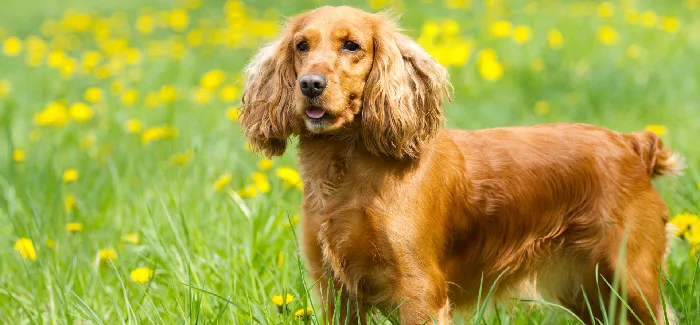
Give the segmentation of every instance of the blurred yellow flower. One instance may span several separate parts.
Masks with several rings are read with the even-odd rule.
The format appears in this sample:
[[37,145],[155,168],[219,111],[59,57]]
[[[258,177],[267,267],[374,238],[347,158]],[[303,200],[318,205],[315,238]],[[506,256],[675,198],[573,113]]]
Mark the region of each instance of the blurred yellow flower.
[[96,266],[106,266],[114,262],[117,258],[117,254],[115,250],[111,248],[105,248],[107,249],[102,249],[98,252],[95,263]]
[[74,222],[73,222],[66,224],[65,228],[66,230],[67,231],[73,233],[81,232],[83,229],[83,225],[80,223]]
[[597,32],[598,39],[603,43],[607,45],[613,45],[617,43],[617,34],[615,30],[610,26],[608,25],[604,25],[599,28]]
[[124,128],[128,133],[139,133],[141,132],[143,128],[143,124],[139,120],[135,119],[130,119],[125,123]]
[[96,136],[95,135],[91,133],[86,135],[80,139],[79,143],[79,147],[82,149],[90,148],[94,145],[96,140]]
[[526,26],[520,25],[522,26],[518,26],[513,29],[513,38],[516,43],[522,44],[528,41],[531,37],[532,32],[530,28]]
[[496,37],[503,38],[508,37],[511,33],[512,28],[512,24],[509,22],[504,20],[500,20],[492,24],[490,30],[492,35]]
[[147,267],[142,267],[134,269],[130,272],[130,276],[131,280],[136,282],[139,283],[144,283],[148,282],[152,279],[154,272],[154,271]]
[[626,50],[625,52],[627,57],[634,60],[639,58],[640,57],[642,53],[642,49],[640,46],[633,44],[626,46]]
[[64,205],[65,211],[67,214],[72,212],[75,206],[76,199],[74,195],[70,194],[66,196],[64,200]]
[[287,305],[292,302],[295,298],[292,294],[288,294],[284,296],[280,295],[276,295],[271,297],[272,302],[278,307],[283,307]]
[[36,249],[31,239],[27,238],[21,238],[16,240],[13,246],[14,249],[20,254],[22,258],[34,261],[37,259]]
[[610,2],[605,1],[607,2],[603,2],[598,5],[598,15],[603,18],[607,18],[613,16],[615,11],[615,9],[614,5]]
[[127,63],[130,64],[136,64],[140,62],[142,57],[141,52],[139,49],[135,48],[129,48],[124,52],[124,56]]
[[114,80],[110,85],[110,91],[113,93],[117,93],[122,92],[122,91],[124,88],[123,83],[119,80]]
[[278,253],[277,267],[279,268],[283,268],[285,259],[285,255],[283,251],[280,251],[279,255]]
[[652,11],[648,10],[641,14],[640,19],[643,26],[651,28],[656,26],[658,19],[658,17],[656,13]]
[[121,100],[122,104],[128,107],[132,106],[138,101],[140,94],[139,96],[139,91],[133,88],[124,91],[121,96]]
[[647,131],[653,132],[659,136],[660,136],[664,135],[667,131],[665,126],[663,125],[647,125],[645,129]]
[[661,25],[661,29],[666,32],[671,33],[676,33],[679,31],[680,27],[680,23],[678,19],[674,17],[663,17]]
[[159,96],[156,92],[151,92],[146,95],[146,97],[144,103],[145,107],[150,109],[158,107],[160,105],[160,101]]
[[76,169],[70,168],[63,172],[62,177],[63,181],[67,183],[76,181],[79,177],[79,173]]
[[482,77],[487,80],[496,80],[500,79],[503,74],[504,70],[502,64],[497,60],[496,53],[493,49],[486,49],[480,51],[478,59],[478,66],[479,72]]
[[144,145],[157,140],[169,138],[173,138],[177,135],[177,131],[174,127],[167,125],[162,126],[149,128],[145,130],[142,134],[141,139]]
[[550,113],[551,111],[551,105],[548,101],[542,100],[540,100],[535,103],[534,108],[535,113],[539,115],[546,115]]
[[13,36],[6,39],[3,44],[3,52],[8,56],[16,56],[20,54],[22,50],[22,44],[23,46],[22,40],[16,37]]
[[182,166],[192,160],[194,156],[194,152],[190,149],[189,149],[185,151],[185,152],[173,155],[170,159],[170,163],[177,165]]
[[213,184],[212,186],[215,191],[220,191],[224,188],[231,182],[232,178],[232,174],[230,173],[225,173],[217,178]]
[[70,117],[76,121],[81,122],[90,120],[93,116],[93,112],[89,106],[80,102],[78,102],[71,105],[69,109],[69,113]]
[[202,87],[198,87],[195,91],[193,95],[193,97],[194,101],[201,104],[205,104],[210,102],[212,98],[213,94],[212,90]]
[[55,249],[56,245],[55,241],[51,239],[48,239],[46,242],[47,247],[51,249]]
[[640,14],[636,10],[632,9],[627,9],[625,12],[625,19],[629,24],[634,25],[638,23]]
[[85,52],[82,57],[82,66],[88,70],[98,66],[99,64],[102,60],[102,54],[99,52],[94,50],[90,50],[90,51]]
[[269,170],[273,167],[274,163],[272,160],[268,159],[263,159],[259,161],[257,165],[259,169],[264,171]]
[[229,102],[238,99],[239,92],[237,88],[236,87],[231,85],[228,85],[221,88],[220,97],[222,101]]
[[168,26],[175,31],[182,31],[186,29],[188,25],[189,21],[188,15],[186,10],[180,9],[175,9],[169,12],[168,19]]
[[42,135],[42,131],[39,129],[35,129],[31,131],[30,132],[28,137],[31,142],[37,142],[41,139]]
[[269,183],[266,175],[260,172],[254,172],[252,175],[256,188],[262,193],[268,193],[270,190],[270,185]]
[[301,187],[302,181],[301,183],[301,178],[299,174],[295,169],[286,167],[281,167],[276,170],[276,173],[280,179],[282,179],[286,186],[294,186]]
[[312,315],[313,311],[313,307],[309,306],[305,309],[300,309],[296,311],[294,315],[295,319],[300,320],[307,320],[310,315]]
[[552,49],[558,49],[562,48],[563,44],[563,37],[561,33],[558,29],[550,29],[547,34],[548,43]]
[[200,80],[200,84],[203,88],[210,89],[214,89],[218,87],[222,84],[226,77],[225,73],[221,70],[216,69],[208,72],[203,75]]
[[165,85],[160,88],[158,95],[160,100],[166,103],[173,102],[178,96],[178,89],[175,87],[171,85]]
[[0,79],[0,98],[4,98],[5,97],[10,93],[11,89],[11,85],[9,80],[5,79]]
[[12,160],[15,162],[23,162],[25,159],[25,153],[23,150],[19,149],[14,149],[12,153]]
[[53,50],[48,54],[47,59],[47,63],[50,67],[55,68],[59,68],[64,65],[64,64],[68,59],[64,52],[60,50]]
[[101,88],[95,87],[90,87],[84,92],[83,97],[84,100],[90,103],[97,103],[102,101],[103,94],[103,90]]
[[679,236],[687,235],[692,226],[698,225],[700,228],[700,216],[693,214],[687,213],[682,213],[675,216],[675,217],[671,218],[670,223],[677,227],[674,231],[674,235]]
[[154,29],[154,20],[152,16],[150,15],[140,15],[137,19],[136,21],[135,28],[137,32],[143,35],[146,35],[152,33]]
[[63,103],[56,101],[47,105],[44,110],[34,115],[34,121],[36,125],[43,126],[62,126],[69,122],[69,118],[68,111]]
[[196,47],[202,44],[203,38],[203,34],[202,30],[197,29],[190,31],[186,36],[186,41],[188,45],[192,47]]
[[242,198],[251,198],[256,196],[258,192],[255,186],[256,185],[249,185],[244,188],[237,191],[235,192]]
[[241,111],[236,107],[231,107],[226,111],[227,118],[234,122],[237,121],[240,115]]
[[471,0],[443,0],[445,7],[452,9],[468,9],[470,6]]
[[138,233],[128,233],[126,234],[125,234],[121,237],[122,241],[132,244],[137,245],[140,243],[140,237]]

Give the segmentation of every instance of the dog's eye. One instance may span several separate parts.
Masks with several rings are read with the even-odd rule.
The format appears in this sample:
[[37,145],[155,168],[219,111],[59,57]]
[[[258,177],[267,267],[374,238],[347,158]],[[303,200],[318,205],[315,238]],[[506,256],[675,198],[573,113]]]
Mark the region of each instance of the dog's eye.
[[305,52],[309,51],[310,48],[308,43],[305,41],[300,41],[296,46],[297,50],[301,52]]
[[359,50],[360,48],[360,46],[356,43],[352,41],[345,41],[343,45],[343,50],[346,51],[354,52]]

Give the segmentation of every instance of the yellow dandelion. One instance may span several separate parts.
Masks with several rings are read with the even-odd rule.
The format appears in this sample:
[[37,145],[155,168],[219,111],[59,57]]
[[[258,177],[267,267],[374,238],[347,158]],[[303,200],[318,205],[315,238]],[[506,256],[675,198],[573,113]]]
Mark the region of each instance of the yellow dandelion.
[[286,167],[281,167],[276,170],[276,173],[281,180],[288,186],[300,186],[301,180],[299,173],[295,169]]
[[55,249],[56,248],[56,244],[54,240],[50,239],[49,238],[46,242],[46,246],[51,249]]
[[139,91],[135,89],[131,88],[124,91],[121,96],[121,103],[126,106],[128,107],[132,106],[138,101],[139,97]]
[[210,102],[212,98],[213,94],[212,90],[202,87],[198,87],[195,91],[193,95],[193,97],[194,101],[201,104],[205,104]]
[[47,63],[50,67],[55,68],[60,68],[64,63],[68,59],[64,52],[59,50],[54,50],[49,53],[47,57]]
[[656,26],[658,19],[658,17],[656,13],[652,11],[648,10],[648,11],[643,12],[640,17],[641,24],[646,27],[651,28]]
[[548,101],[542,100],[535,102],[534,109],[535,113],[539,115],[546,115],[550,113],[551,109],[551,105]]
[[140,15],[137,19],[135,24],[135,28],[137,32],[143,35],[145,35],[149,34],[153,32],[155,26],[153,17],[149,15]]
[[490,30],[491,34],[496,37],[503,38],[508,37],[511,33],[512,28],[512,24],[510,22],[503,20],[501,20],[496,22],[491,25]]
[[90,103],[97,103],[102,101],[103,95],[103,91],[101,88],[95,87],[90,87],[84,92],[83,97],[84,100]]
[[152,109],[158,107],[160,104],[160,100],[158,94],[154,92],[149,92],[146,96],[144,103],[146,107],[147,108]]
[[84,53],[82,57],[81,63],[84,69],[90,70],[91,69],[97,67],[102,60],[102,55],[101,53],[97,51],[92,50]]
[[528,41],[531,37],[532,32],[530,28],[526,26],[518,26],[513,29],[513,38],[516,43],[522,44]]
[[108,248],[104,249],[100,249],[96,257],[95,265],[98,266],[107,266],[112,263],[117,259],[117,255],[116,251],[112,248]]
[[676,33],[679,31],[680,27],[680,23],[678,19],[673,17],[663,17],[661,24],[661,29],[666,32],[671,33]]
[[11,90],[11,84],[9,80],[5,79],[0,79],[0,98],[8,97],[7,96]]
[[257,190],[255,186],[256,185],[249,185],[243,188],[235,192],[242,198],[251,198],[257,196],[258,191]]
[[73,233],[81,232],[83,229],[83,225],[80,223],[74,222],[73,222],[66,224],[65,228],[66,230],[67,231]]
[[79,173],[76,169],[70,168],[66,170],[63,173],[62,177],[63,181],[67,183],[76,181],[79,177]]
[[296,311],[294,315],[295,319],[300,320],[307,320],[310,315],[312,315],[313,311],[313,308],[310,306],[305,309],[300,309]]
[[270,185],[269,183],[266,175],[260,172],[254,172],[252,175],[256,188],[262,193],[268,193],[270,190]]
[[614,5],[610,2],[603,2],[598,5],[598,15],[603,18],[607,18],[613,16],[615,11],[615,9]]
[[138,233],[128,233],[126,234],[125,234],[121,237],[122,241],[132,244],[137,245],[140,243],[140,237]]
[[693,214],[687,213],[682,213],[675,216],[675,217],[671,218],[670,223],[677,227],[674,231],[674,235],[681,236],[687,234],[691,227],[692,227],[700,222],[700,216]]
[[597,32],[598,39],[603,43],[607,45],[613,45],[617,43],[617,34],[615,30],[610,26],[608,25],[604,25],[599,28]]
[[450,9],[466,9],[470,8],[471,0],[443,0],[445,7],[446,7]]
[[231,182],[232,178],[232,174],[228,173],[225,173],[217,178],[212,186],[215,191],[220,191],[224,188]]
[[19,149],[14,149],[12,153],[12,160],[17,163],[22,162],[25,160],[25,153],[23,150]]
[[550,29],[547,34],[548,43],[552,49],[558,49],[562,48],[563,44],[563,37],[560,31],[556,29]]
[[271,297],[272,302],[278,307],[283,307],[294,301],[295,297],[290,294],[288,294],[284,296],[280,295],[276,295]]
[[16,240],[13,246],[14,249],[20,254],[22,258],[34,261],[37,259],[37,255],[35,247],[31,239],[27,238],[21,238]]
[[240,115],[241,111],[236,107],[230,107],[226,112],[226,114],[227,118],[234,122],[237,121]]
[[5,40],[3,44],[3,52],[8,56],[16,56],[20,54],[22,50],[22,40],[16,37],[13,36],[6,39]]
[[152,279],[154,272],[153,270],[147,267],[141,267],[135,269],[130,272],[130,277],[132,281],[139,283],[144,283],[148,282]]
[[93,112],[89,106],[81,102],[73,103],[69,108],[69,114],[71,118],[78,122],[82,122],[90,120],[93,116]]
[[124,88],[123,83],[119,80],[114,80],[110,85],[110,91],[115,94],[121,92]]
[[66,196],[64,200],[64,204],[65,212],[67,213],[71,213],[74,209],[76,201],[76,197],[74,195],[70,194]]
[[645,129],[647,131],[653,132],[659,136],[660,136],[664,135],[667,131],[666,127],[663,125],[647,125]]
[[193,159],[194,155],[194,152],[189,149],[182,153],[176,154],[170,157],[170,163],[177,165],[182,166],[186,164]]
[[203,40],[203,34],[202,30],[197,29],[189,32],[186,37],[186,41],[188,45],[192,47],[196,47],[201,45]]
[[495,51],[491,49],[485,49],[480,52],[478,62],[478,67],[480,75],[486,80],[496,80],[500,79],[503,74],[504,70],[502,65],[497,59]]
[[154,127],[146,129],[141,136],[141,140],[144,145],[154,141],[160,140],[162,139],[173,138],[177,136],[177,131],[174,127],[167,125],[162,126]]
[[285,255],[283,251],[281,251],[278,255],[277,263],[277,267],[280,268],[282,268],[284,265],[285,259]]
[[641,56],[642,52],[642,48],[640,46],[633,44],[626,46],[626,48],[625,53],[627,57],[633,60],[637,59]]
[[142,122],[136,119],[130,119],[125,123],[124,127],[125,131],[129,133],[139,133],[143,130],[143,126]]
[[202,76],[200,80],[200,84],[203,88],[210,89],[214,89],[221,85],[225,79],[226,75],[222,70],[215,69],[217,70],[212,70],[206,73]]
[[633,9],[627,9],[625,12],[625,19],[629,24],[634,25],[638,23],[639,21],[640,13]]
[[268,159],[263,159],[259,161],[258,161],[257,165],[259,169],[264,171],[269,170],[274,166],[274,162],[272,160]]
[[228,85],[221,88],[220,97],[222,101],[229,102],[233,101],[237,99],[238,99],[239,92],[237,88],[236,87],[231,85]]
[[160,88],[160,89],[158,93],[159,99],[164,102],[167,103],[172,102],[177,99],[178,95],[178,89],[175,87],[171,85],[165,85]]
[[168,15],[168,26],[175,31],[182,31],[186,29],[190,20],[186,11],[182,9],[173,9]]
[[34,115],[34,121],[36,125],[43,126],[62,126],[68,123],[69,119],[68,111],[65,105],[61,102],[56,101],[51,103],[46,106],[44,110]]

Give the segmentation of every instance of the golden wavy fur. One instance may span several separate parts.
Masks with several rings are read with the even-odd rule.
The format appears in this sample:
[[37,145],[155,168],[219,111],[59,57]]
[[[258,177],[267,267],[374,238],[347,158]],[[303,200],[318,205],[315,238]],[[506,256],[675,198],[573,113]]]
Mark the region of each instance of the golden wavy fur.
[[[329,287],[342,288],[340,322],[367,323],[363,313],[369,308],[399,309],[402,324],[449,323],[453,307],[470,307],[476,302],[480,285],[488,289],[500,274],[495,297],[541,296],[568,308],[587,322],[593,323],[584,299],[609,298],[613,295],[603,280],[612,284],[616,270],[622,275],[618,290],[627,293],[627,303],[641,321],[649,325],[663,317],[657,277],[667,249],[667,208],[650,181],[655,176],[676,173],[680,163],[653,132],[622,134],[594,126],[579,124],[558,124],[465,131],[442,128],[442,103],[451,91],[446,70],[400,30],[392,19],[347,7],[323,7],[292,18],[278,40],[261,50],[247,67],[248,82],[243,95],[242,128],[253,147],[269,156],[283,155],[290,135],[299,137],[299,161],[304,187],[302,249],[311,275],[318,281],[321,299],[329,315],[334,313],[334,294],[328,294]],[[314,95],[300,90],[303,75],[322,81]],[[594,299],[591,306],[594,317],[603,317]],[[620,246],[625,244],[626,258],[619,256]]]

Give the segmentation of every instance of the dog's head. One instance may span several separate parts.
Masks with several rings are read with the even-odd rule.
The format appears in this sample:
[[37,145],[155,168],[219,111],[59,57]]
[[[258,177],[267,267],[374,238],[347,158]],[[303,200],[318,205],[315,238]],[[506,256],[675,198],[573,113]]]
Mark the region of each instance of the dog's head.
[[333,134],[344,132],[354,132],[368,150],[375,154],[401,158],[416,156],[421,144],[435,135],[443,119],[441,109],[444,94],[449,99],[450,86],[447,71],[410,38],[402,34],[394,21],[381,15],[368,13],[351,7],[322,7],[292,18],[276,41],[260,50],[246,69],[248,80],[243,94],[241,124],[253,147],[269,156],[282,155],[290,135]]

